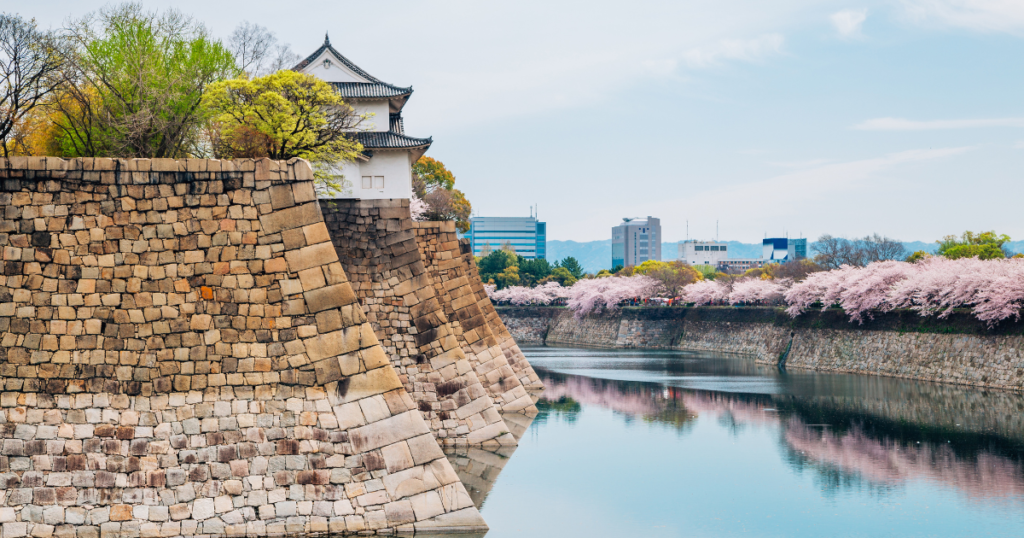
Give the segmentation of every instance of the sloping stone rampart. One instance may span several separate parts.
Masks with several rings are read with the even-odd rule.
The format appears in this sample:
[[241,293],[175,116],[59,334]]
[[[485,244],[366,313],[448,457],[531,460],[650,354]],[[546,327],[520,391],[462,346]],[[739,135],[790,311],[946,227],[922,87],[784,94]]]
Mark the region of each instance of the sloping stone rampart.
[[472,530],[486,527],[366,320],[333,247],[313,190],[311,170],[305,161],[206,161],[15,158],[0,162],[0,249],[0,435],[0,524],[3,538],[216,535],[276,535],[310,533],[388,533],[430,529]]
[[1024,337],[1021,325],[1012,323],[991,330],[965,320],[933,321],[936,327],[916,326],[912,323],[924,323],[916,313],[910,313],[908,322],[902,313],[890,313],[862,326],[841,319],[836,323],[834,312],[808,312],[793,321],[774,309],[678,308],[625,309],[614,312],[577,319],[568,309],[546,308],[501,308],[501,313],[515,335],[534,341],[542,333],[547,344],[604,347],[623,347],[725,352],[748,355],[765,364],[775,364],[793,334],[793,346],[786,362],[787,367],[846,373],[858,373],[1009,390],[1024,390]]
[[458,340],[420,255],[407,200],[320,200],[321,208],[337,253],[370,323],[397,371],[402,382],[440,442],[446,445],[515,445],[515,440],[502,420],[498,408],[478,378]]
[[[448,317],[456,328],[455,332],[465,353],[469,356],[479,377],[503,412],[514,412],[537,413],[534,402],[521,381],[521,374],[515,370],[501,347],[502,342],[494,333],[487,319],[485,307],[490,307],[490,299],[481,300],[477,290],[484,291],[478,275],[471,273],[455,231],[455,222],[415,222],[417,240],[421,256]],[[525,359],[520,364],[532,371]]]
[[471,251],[468,239],[460,240],[462,264],[472,283],[472,289],[477,299],[477,303],[484,315],[488,326],[498,342],[503,353],[522,384],[528,391],[535,392],[542,391],[544,387],[539,377],[533,369],[499,316],[487,294]]

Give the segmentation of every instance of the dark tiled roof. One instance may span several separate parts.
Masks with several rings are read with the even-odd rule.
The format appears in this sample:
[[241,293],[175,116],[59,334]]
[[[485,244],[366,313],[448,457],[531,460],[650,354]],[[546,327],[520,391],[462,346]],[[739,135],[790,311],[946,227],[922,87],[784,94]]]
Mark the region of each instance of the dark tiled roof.
[[383,82],[368,74],[346,58],[330,45],[329,39],[325,34],[325,39],[324,44],[313,53],[294,67],[293,70],[297,71],[307,66],[321,54],[324,50],[329,50],[347,67],[362,77],[372,82],[382,83]]
[[383,149],[401,149],[424,148],[428,147],[432,142],[432,137],[424,138],[415,138],[391,131],[386,132],[376,131],[361,131],[353,134],[355,138],[363,145],[366,150]]
[[339,83],[331,83],[344,97],[353,98],[391,98],[409,95],[413,92],[412,87],[400,87],[382,81],[362,70],[330,45],[329,40],[325,34],[324,44],[309,56],[293,67],[293,71],[299,71],[306,67],[325,51],[329,51],[349,69],[370,82],[366,83],[357,82]]
[[404,122],[402,118],[400,113],[392,113],[389,115],[390,125],[389,130],[396,133],[400,134],[404,134]]
[[406,96],[412,93],[412,87],[404,88],[381,82],[371,83],[345,82],[332,82],[331,84],[340,94],[344,98],[392,98]]

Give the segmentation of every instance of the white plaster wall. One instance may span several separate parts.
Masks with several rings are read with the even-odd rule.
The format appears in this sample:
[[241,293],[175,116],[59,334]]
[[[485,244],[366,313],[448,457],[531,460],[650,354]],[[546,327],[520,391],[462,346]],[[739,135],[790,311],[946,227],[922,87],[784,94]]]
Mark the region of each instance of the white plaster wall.
[[[343,166],[342,172],[350,188],[336,198],[371,199],[407,199],[411,197],[411,165],[408,151],[376,151],[373,157],[366,162],[349,163]],[[372,188],[364,189],[362,183],[362,176],[384,177],[384,189]]]
[[389,104],[385,99],[384,101],[351,101],[350,103],[357,114],[373,114],[365,122],[360,125],[360,130],[377,131],[388,131],[390,119]]
[[[319,57],[304,68],[305,72],[313,75],[327,82],[370,82],[348,69],[328,51],[324,51]],[[324,69],[323,62],[325,58],[331,59],[331,67],[328,69]]]

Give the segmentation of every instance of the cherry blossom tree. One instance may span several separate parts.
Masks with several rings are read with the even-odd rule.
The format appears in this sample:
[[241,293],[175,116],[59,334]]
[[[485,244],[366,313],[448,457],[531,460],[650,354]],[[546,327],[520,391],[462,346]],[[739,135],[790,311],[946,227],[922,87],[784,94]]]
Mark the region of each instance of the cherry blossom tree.
[[413,192],[410,198],[410,211],[412,220],[417,221],[425,221],[425,216],[428,210],[428,205]]
[[783,301],[785,292],[792,283],[791,279],[770,279],[750,278],[736,281],[727,297],[729,304],[779,304]]
[[655,295],[661,288],[660,282],[643,274],[629,277],[615,276],[596,279],[583,279],[574,284],[568,291],[568,307],[575,312],[576,317],[581,317],[592,312],[598,312],[616,309],[622,302],[633,299],[647,299]]

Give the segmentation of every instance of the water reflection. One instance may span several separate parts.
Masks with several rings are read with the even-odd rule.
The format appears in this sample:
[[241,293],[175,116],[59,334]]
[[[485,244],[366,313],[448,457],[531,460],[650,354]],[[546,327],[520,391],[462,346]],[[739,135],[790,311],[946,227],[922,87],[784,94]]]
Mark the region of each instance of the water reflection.
[[669,427],[686,436],[699,416],[712,418],[735,434],[750,426],[776,430],[785,462],[797,473],[812,473],[822,493],[831,497],[846,491],[866,491],[874,495],[886,495],[913,480],[923,480],[951,488],[972,500],[1024,499],[1024,420],[1021,412],[1024,400],[1020,394],[986,391],[876,377],[806,373],[782,374],[745,360],[694,355],[677,358],[655,354],[622,355],[588,350],[554,350],[543,348],[528,355],[547,388],[538,403],[537,425],[556,417],[570,424],[583,405],[607,408],[627,420],[640,420]]
[[[443,448],[447,458],[459,477],[477,508],[482,508],[499,475],[517,448],[513,446],[503,446],[491,449],[468,447],[447,447]],[[514,413],[502,414],[503,421],[518,442],[528,430],[535,417]]]

